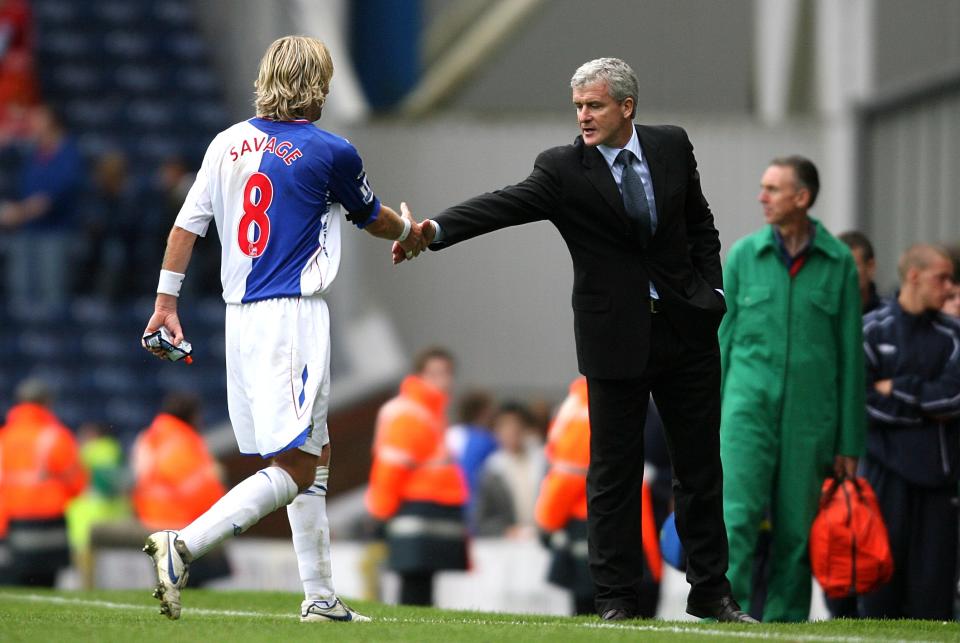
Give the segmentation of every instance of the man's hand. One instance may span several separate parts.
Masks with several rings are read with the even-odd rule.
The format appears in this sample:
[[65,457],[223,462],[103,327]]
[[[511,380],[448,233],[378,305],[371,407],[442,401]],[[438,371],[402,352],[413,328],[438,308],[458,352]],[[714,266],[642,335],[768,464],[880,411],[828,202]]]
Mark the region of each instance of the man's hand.
[[[430,220],[425,220],[419,224],[422,237],[422,246],[421,251],[427,249],[434,239],[436,235],[436,225]],[[394,242],[392,249],[392,256],[394,265],[401,263],[405,260],[415,258],[419,253],[410,253],[398,242]],[[401,204],[401,209],[405,216],[410,214],[405,204]]]
[[833,467],[835,476],[839,479],[854,479],[856,474],[858,458],[840,455],[836,455],[835,458]]
[[[184,337],[177,311],[177,297],[166,294],[158,294],[155,303],[155,310],[143,332],[143,336],[156,332],[162,326],[166,327],[172,338],[171,344],[178,346],[183,341]],[[146,349],[161,359],[166,359],[161,349],[148,349]],[[142,345],[147,348],[142,339]]]
[[406,239],[402,241],[396,242],[404,252],[405,258],[410,259],[414,258],[420,254],[426,247],[421,225],[415,221],[406,203],[402,201],[400,206],[402,218],[409,220],[411,223],[411,229]]
[[874,387],[875,390],[882,395],[889,397],[892,393],[892,379],[886,379],[875,382]]

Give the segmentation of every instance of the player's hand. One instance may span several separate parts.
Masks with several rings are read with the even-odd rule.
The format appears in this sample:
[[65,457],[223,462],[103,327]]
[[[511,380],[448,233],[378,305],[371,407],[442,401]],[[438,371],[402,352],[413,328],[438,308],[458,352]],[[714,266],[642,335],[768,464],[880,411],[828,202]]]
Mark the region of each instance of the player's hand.
[[[183,341],[184,337],[177,311],[177,298],[166,294],[158,294],[155,305],[155,310],[148,322],[142,336],[150,334],[159,330],[161,326],[166,327],[172,338],[171,344],[178,346]],[[162,349],[149,349],[141,339],[141,344],[156,356],[165,359]]]
[[875,391],[881,394],[881,395],[889,397],[892,393],[892,379],[886,379],[875,382],[874,387]]
[[[427,219],[420,223],[420,227],[423,240],[422,250],[426,250],[433,241],[436,235],[436,224],[431,220]],[[401,263],[406,260],[414,258],[417,254],[409,253],[404,249],[400,243],[394,242],[392,249],[392,257],[394,265]],[[406,206],[402,203],[401,207],[402,209]]]
[[411,229],[406,239],[399,244],[407,254],[405,256],[409,259],[416,257],[425,248],[421,225],[414,219],[406,203],[402,202],[400,206],[401,212],[401,216],[411,222]]

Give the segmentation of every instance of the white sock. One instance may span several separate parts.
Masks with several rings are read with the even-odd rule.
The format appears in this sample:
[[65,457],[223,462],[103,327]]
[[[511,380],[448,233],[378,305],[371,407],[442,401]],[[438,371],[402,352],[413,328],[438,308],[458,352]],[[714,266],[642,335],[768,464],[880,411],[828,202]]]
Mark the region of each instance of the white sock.
[[227,538],[242,533],[261,519],[279,508],[290,503],[296,496],[298,489],[290,475],[281,468],[272,466],[261,470],[237,484],[203,514],[178,533],[194,560],[200,557]]
[[306,492],[300,494],[286,507],[297,557],[299,570],[306,600],[333,601],[335,594],[332,580],[329,524],[326,511],[326,497],[329,466],[318,466],[314,483]]

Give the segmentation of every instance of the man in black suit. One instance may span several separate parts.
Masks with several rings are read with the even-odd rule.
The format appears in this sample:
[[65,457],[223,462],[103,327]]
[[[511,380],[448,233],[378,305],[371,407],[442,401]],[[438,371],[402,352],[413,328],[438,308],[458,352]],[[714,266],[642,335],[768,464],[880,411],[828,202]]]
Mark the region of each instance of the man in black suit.
[[[717,329],[724,311],[718,232],[702,191],[691,144],[682,128],[633,126],[639,84],[633,70],[620,59],[603,58],[581,65],[570,82],[581,133],[573,144],[541,152],[530,175],[522,183],[468,200],[441,213],[423,231],[433,251],[504,227],[542,220],[553,222],[567,244],[574,264],[573,304],[579,369],[587,378],[592,432],[588,490],[589,556],[597,610],[604,620],[619,620],[636,616],[642,571],[641,490],[643,471],[643,432],[649,395],[653,394],[664,423],[675,476],[674,487],[678,531],[688,556],[689,614],[726,621],[751,621],[732,599],[726,575],[728,554],[722,507],[722,474],[719,453],[720,367]],[[394,262],[411,258],[395,245]]]

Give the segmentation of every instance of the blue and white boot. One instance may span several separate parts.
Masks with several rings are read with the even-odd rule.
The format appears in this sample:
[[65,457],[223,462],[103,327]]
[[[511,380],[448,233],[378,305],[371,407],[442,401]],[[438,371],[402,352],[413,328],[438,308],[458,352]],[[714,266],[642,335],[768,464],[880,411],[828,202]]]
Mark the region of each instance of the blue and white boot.
[[180,591],[186,585],[189,573],[190,556],[184,544],[178,537],[178,532],[166,530],[153,533],[146,540],[143,551],[152,558],[157,576],[157,584],[152,596],[161,601],[160,612],[172,620],[179,619],[181,610]]
[[304,600],[301,605],[301,622],[370,622],[370,618],[357,612],[345,604],[339,598],[335,598],[331,601],[311,599]]

